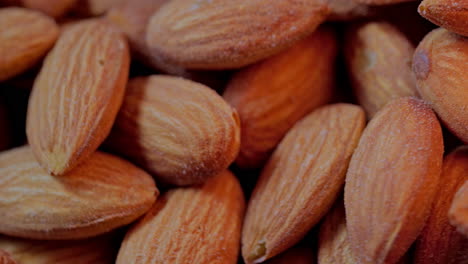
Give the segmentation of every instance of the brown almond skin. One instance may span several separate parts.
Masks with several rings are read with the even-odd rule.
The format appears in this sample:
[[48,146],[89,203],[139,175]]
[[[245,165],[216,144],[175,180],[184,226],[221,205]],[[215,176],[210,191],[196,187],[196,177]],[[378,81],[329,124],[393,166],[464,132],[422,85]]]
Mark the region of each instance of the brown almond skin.
[[36,161],[29,145],[0,153],[0,169],[2,173],[0,180],[0,233],[12,236],[34,239],[79,239],[93,236],[107,232],[115,228],[131,223],[150,209],[155,200],[158,193],[153,180],[146,172],[119,158],[104,153],[96,152],[85,162],[66,175],[55,177],[45,172]]
[[318,25],[324,21],[328,13],[327,2],[322,0],[273,0],[266,2],[262,0],[229,0],[209,1],[187,0],[172,0],[157,11],[152,17],[149,23],[146,40],[155,56],[160,56],[173,63],[190,69],[222,69],[239,68],[268,57],[282,50],[314,31]]
[[12,7],[8,8],[0,8],[0,81],[4,81],[21,73],[32,67],[38,62],[54,44],[59,34],[59,30],[57,25],[54,20],[38,12],[22,8]]
[[245,204],[243,193],[238,181],[232,173],[225,170],[202,185],[186,188],[173,189],[162,195],[150,211],[128,231],[119,252],[116,263],[121,264],[133,263],[138,264],[161,264],[184,263],[211,264],[236,264],[238,255],[241,227]]
[[449,223],[448,213],[451,203],[456,192],[468,178],[468,147],[460,147],[445,157],[443,165],[441,180],[434,204],[431,213],[421,234],[416,243],[414,254],[414,264],[459,264],[468,263],[468,239],[456,231],[456,228]]
[[349,74],[352,81],[353,89],[359,104],[363,106],[369,118],[371,118],[384,106],[393,99],[408,96],[417,96],[416,83],[411,68],[411,59],[414,53],[414,48],[408,39],[392,25],[384,22],[370,22],[352,28],[347,32],[345,54]]
[[435,24],[445,28],[451,31],[459,34],[464,36],[468,36],[468,2],[461,0],[425,0],[421,2],[418,8],[419,14]]
[[451,224],[456,227],[458,232],[462,233],[466,237],[468,237],[468,211],[466,206],[468,199],[468,181],[465,181],[461,188],[457,191],[453,200],[449,212],[449,219]]
[[49,172],[55,175],[62,175],[74,168],[93,153],[108,135],[116,117],[123,99],[129,68],[129,50],[124,36],[107,23],[101,20],[85,20],[66,27],[55,46],[47,57],[41,70],[35,81],[28,107],[26,131],[29,142],[39,163]]
[[447,128],[463,141],[468,144],[468,109],[465,104],[468,100],[468,84],[466,81],[466,70],[468,67],[468,39],[455,34],[441,28],[439,28],[428,34],[418,46],[414,55],[413,62],[413,68],[417,81],[417,86],[419,93],[423,99],[429,102]]
[[335,60],[337,52],[337,46],[335,34],[330,28],[319,28],[314,34],[295,44],[290,48],[272,57],[244,69],[237,73],[228,84],[223,96],[238,112],[241,120],[241,147],[239,155],[236,161],[237,165],[244,168],[257,168],[263,166],[273,150],[287,132],[295,123],[314,109],[324,104],[330,100],[333,93],[335,67]]
[[365,119],[364,112],[360,107],[348,104],[334,104],[317,109],[296,124],[288,133],[279,145],[262,172],[249,202],[243,228],[242,241],[242,252],[244,260],[247,264],[254,263],[260,263],[282,252],[296,244],[323,217],[333,204],[344,183],[345,175],[349,160],[358,142],[365,125]]
[[384,107],[370,122],[364,131],[359,143],[351,159],[346,178],[345,191],[345,201],[347,224],[350,243],[353,254],[358,262],[364,264],[387,264],[396,263],[404,254],[420,233],[430,212],[435,196],[441,172],[443,149],[443,142],[440,124],[429,106],[421,100],[409,97],[395,100]]
[[312,264],[316,263],[315,258],[314,252],[312,248],[303,246],[296,246],[294,247],[289,249],[283,253],[271,259],[264,262],[266,264]]

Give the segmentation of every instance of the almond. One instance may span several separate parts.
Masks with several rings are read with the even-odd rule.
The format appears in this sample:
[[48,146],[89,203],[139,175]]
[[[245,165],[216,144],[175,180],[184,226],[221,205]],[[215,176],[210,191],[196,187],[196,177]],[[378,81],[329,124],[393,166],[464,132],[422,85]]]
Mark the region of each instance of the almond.
[[36,239],[75,239],[88,237],[107,232],[117,227],[125,225],[133,221],[150,209],[158,192],[151,177],[146,173],[127,162],[111,155],[97,152],[92,155],[89,160],[76,168],[68,174],[58,177],[52,176],[45,172],[36,161],[30,148],[27,146],[0,153],[0,167],[2,177],[0,179],[0,233],[20,237]]
[[468,36],[468,1],[452,0],[423,0],[418,8],[418,12],[424,17],[430,21],[453,32],[466,36]]
[[420,233],[430,212],[431,206],[436,193],[441,171],[443,151],[443,142],[440,124],[429,106],[419,99],[409,97],[397,99],[385,106],[370,122],[364,131],[357,148],[352,157],[346,177],[345,192],[345,203],[348,233],[352,252],[359,264],[372,264],[395,263],[401,258]]
[[[77,0],[19,0],[22,6],[26,8],[33,9],[40,11],[52,17],[58,18],[63,16],[73,7]],[[44,31],[40,31],[37,33],[44,33]]]
[[456,232],[456,228],[449,224],[448,213],[451,203],[456,192],[468,178],[468,147],[461,147],[451,153],[444,159],[441,180],[434,204],[429,218],[416,244],[416,248],[414,254],[414,264],[458,264],[467,263],[468,249],[468,240],[461,234]]
[[263,263],[268,264],[311,264],[316,262],[315,260],[315,256],[313,252],[313,249],[308,247],[302,246],[296,246],[279,255]]
[[428,34],[418,46],[413,59],[413,68],[417,81],[417,88],[422,98],[430,103],[443,122],[455,135],[466,143],[468,143],[468,110],[466,103],[468,99],[468,84],[466,81],[466,70],[468,66],[468,39],[460,36],[441,28],[435,30]]
[[17,264],[17,262],[15,262],[9,254],[1,249],[0,250],[0,263],[3,264]]
[[59,32],[58,27],[52,19],[38,12],[21,8],[12,7],[10,8],[0,8],[0,81],[4,81],[21,73],[28,69],[38,62],[54,44],[58,36]]
[[357,106],[346,104],[336,104],[317,109],[300,121],[289,131],[276,150],[263,170],[250,200],[244,222],[242,237],[242,254],[246,263],[260,263],[282,252],[296,244],[326,213],[332,205],[343,185],[349,160],[358,141],[365,124],[365,118],[363,110]]
[[56,45],[47,57],[41,70],[35,81],[28,108],[27,123],[27,136],[36,157],[40,164],[49,172],[56,175],[61,175],[70,170],[93,153],[107,136],[112,126],[122,101],[128,76],[129,64],[129,51],[124,37],[105,22],[98,20],[88,20],[68,26],[61,35]]
[[387,103],[396,98],[417,95],[415,79],[411,70],[411,59],[415,49],[406,37],[390,24],[383,22],[371,22],[354,27],[348,31],[346,39],[346,60],[353,86],[354,93],[360,103],[366,111],[370,119]]
[[239,113],[241,121],[241,147],[239,156],[236,162],[240,167],[261,167],[289,129],[300,119],[306,115],[312,110],[330,100],[333,92],[335,58],[337,53],[337,44],[334,32],[328,28],[320,28],[309,37],[297,43],[290,48],[270,58],[242,70],[236,74],[228,84],[223,96]]
[[156,56],[160,56],[169,61],[187,68],[200,69],[216,69],[239,68],[265,58],[285,48],[300,38],[314,31],[319,24],[324,21],[327,15],[327,3],[323,0],[273,0],[268,2],[261,0],[228,0],[210,1],[188,0],[172,0],[159,9],[152,17],[149,23],[146,39]]
[[174,189],[169,191],[160,197],[149,213],[129,230],[120,249],[116,264],[123,264],[131,263],[138,264],[148,263],[157,264],[187,263],[208,264],[237,264],[242,219],[245,203],[241,188],[237,180],[231,172],[225,170],[202,185],[194,187]]
[[166,184],[185,185],[200,183],[226,169],[233,161],[238,153],[240,141],[240,128],[237,112],[233,109],[214,91],[203,85],[181,78],[159,75],[147,76],[133,79],[129,82],[125,99],[107,144],[111,149],[129,158],[154,175],[157,179]]
[[452,202],[449,212],[449,217],[451,224],[455,226],[459,232],[463,234],[468,238],[468,212],[466,204],[468,203],[468,181],[467,180],[457,192]]

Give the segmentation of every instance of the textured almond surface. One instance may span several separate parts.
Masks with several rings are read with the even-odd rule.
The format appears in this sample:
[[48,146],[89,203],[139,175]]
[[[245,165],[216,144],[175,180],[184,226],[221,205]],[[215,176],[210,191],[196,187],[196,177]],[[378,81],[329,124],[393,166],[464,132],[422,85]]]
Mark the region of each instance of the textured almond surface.
[[468,204],[468,180],[463,185],[457,192],[452,202],[449,212],[449,218],[452,225],[456,226],[457,230],[461,233],[468,237],[468,210],[466,205]]
[[26,146],[3,152],[0,157],[0,233],[14,236],[37,239],[73,239],[89,237],[109,231],[114,228],[130,223],[150,209],[158,192],[152,179],[148,174],[129,163],[116,157],[98,152],[92,155],[88,161],[79,166],[69,173],[59,177],[55,177],[48,174],[37,164],[30,148]]
[[299,241],[326,213],[332,205],[343,185],[349,160],[358,142],[365,123],[365,118],[363,110],[357,106],[346,104],[336,104],[317,109],[296,124],[288,133],[275,151],[261,174],[249,203],[243,228],[242,241],[242,253],[246,263],[259,263],[276,255],[289,248]]
[[327,12],[326,0],[273,0],[269,1],[259,0],[225,0],[211,1],[189,0],[172,0],[156,12],[149,23],[147,35],[147,42],[155,54],[175,63],[188,68],[207,69],[214,69],[237,68],[247,65],[269,56],[292,44],[296,40],[314,31],[317,26],[326,18]]
[[116,31],[108,24],[99,20],[88,20],[68,26],[61,35],[57,43],[47,57],[41,70],[35,81],[28,108],[27,125],[27,136],[35,155],[39,162],[47,171],[58,175],[66,173],[95,151],[108,134],[112,126],[122,101],[128,76],[129,62],[129,53],[126,41],[122,35]]
[[44,13],[52,17],[61,17],[65,15],[73,6],[78,0],[18,0],[24,8],[34,9]]
[[337,50],[334,32],[328,28],[321,28],[309,37],[299,42],[281,53],[238,72],[229,83],[223,96],[238,112],[241,120],[241,148],[236,163],[242,167],[261,167],[268,158],[273,150],[290,128],[299,120],[315,108],[329,101],[333,91],[334,69]]
[[241,226],[245,204],[241,187],[233,174],[227,170],[208,180],[205,184],[196,187],[173,189],[162,195],[150,211],[128,232],[120,249],[116,264],[161,264],[184,263],[211,264],[236,264],[238,255]]
[[281,254],[276,257],[264,262],[266,264],[312,264],[316,263],[315,258],[315,256],[312,248],[302,246],[299,246],[292,248]]
[[444,160],[442,174],[439,187],[433,207],[424,229],[418,239],[414,253],[414,264],[468,264],[468,240],[461,234],[456,231],[456,228],[449,223],[448,213],[451,203],[456,192],[468,178],[468,147],[462,147],[449,154]]
[[38,62],[54,44],[58,36],[59,32],[58,27],[52,19],[38,12],[21,8],[12,7],[10,8],[4,8],[0,9],[0,81],[3,81],[23,72]]
[[468,1],[464,0],[423,0],[418,8],[418,12],[424,17],[432,22],[453,32],[466,36],[468,36]]
[[352,251],[358,262],[364,264],[372,264],[395,263],[407,250],[420,233],[428,216],[436,193],[441,171],[443,150],[443,142],[440,124],[429,106],[419,99],[411,98],[402,98],[387,104],[368,124],[352,157],[346,177],[345,192],[345,202],[348,232]]
[[427,35],[419,45],[414,55],[413,62],[413,68],[417,81],[417,88],[422,98],[430,103],[438,115],[449,129],[458,137],[466,143],[468,143],[468,109],[467,105],[468,97],[468,82],[466,82],[466,69],[468,69],[468,39],[460,36],[441,28],[433,31]]
[[111,148],[132,160],[153,174],[161,182],[178,185],[188,185],[202,182],[208,178],[217,174],[227,168],[233,161],[238,153],[240,141],[240,126],[237,114],[217,93],[203,85],[181,78],[159,75],[132,79],[129,83],[125,99],[108,142]]
[[417,95],[415,79],[411,69],[411,60],[415,49],[406,37],[390,24],[383,22],[372,22],[352,28],[347,34],[346,41],[346,60],[354,92],[359,102],[365,109],[370,119],[387,103],[396,98],[407,96],[413,96]]

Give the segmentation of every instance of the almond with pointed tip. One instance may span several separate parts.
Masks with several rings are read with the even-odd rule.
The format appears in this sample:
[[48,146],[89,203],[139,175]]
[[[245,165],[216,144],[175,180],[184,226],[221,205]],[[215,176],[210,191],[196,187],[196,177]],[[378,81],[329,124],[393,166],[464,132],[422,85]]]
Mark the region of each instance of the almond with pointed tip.
[[435,24],[445,28],[451,31],[468,37],[468,2],[463,0],[423,0],[419,6],[418,9],[419,14]]
[[459,232],[463,234],[468,238],[468,211],[467,207],[468,201],[468,181],[465,181],[461,188],[457,192],[452,202],[449,212],[449,217],[451,224],[455,226]]

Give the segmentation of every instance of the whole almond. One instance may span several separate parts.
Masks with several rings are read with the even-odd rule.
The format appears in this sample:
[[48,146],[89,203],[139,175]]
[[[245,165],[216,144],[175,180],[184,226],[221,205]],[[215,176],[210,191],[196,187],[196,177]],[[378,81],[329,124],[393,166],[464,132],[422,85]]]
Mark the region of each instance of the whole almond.
[[315,258],[314,252],[312,248],[301,245],[302,246],[297,246],[289,249],[285,252],[263,263],[268,264],[312,264],[316,263]]
[[418,11],[421,15],[430,21],[453,32],[457,33],[461,35],[468,36],[468,2],[461,0],[423,0],[419,6]]
[[448,213],[451,203],[456,192],[468,178],[468,147],[461,147],[451,153],[444,159],[441,180],[434,204],[431,213],[421,234],[417,241],[414,253],[414,264],[459,264],[468,263],[468,239],[456,231],[456,228],[449,223]]
[[456,227],[459,232],[465,235],[465,237],[468,237],[468,212],[467,208],[468,200],[468,181],[465,181],[461,188],[457,192],[452,202],[449,212],[449,219],[452,225]]
[[66,173],[91,155],[108,135],[123,99],[129,68],[129,53],[126,41],[123,36],[108,24],[100,20],[88,20],[68,26],[61,35],[56,45],[47,57],[41,70],[35,81],[33,90],[29,101],[26,130],[29,142],[39,163],[49,172],[55,175],[60,175]]
[[423,99],[429,102],[440,118],[445,124],[455,135],[466,143],[468,143],[468,108],[466,103],[468,99],[468,84],[466,81],[466,70],[468,66],[468,39],[464,37],[459,36],[444,29],[440,28],[428,34],[418,46],[413,59],[413,68],[417,81],[417,86],[419,93]]
[[[18,0],[23,7],[37,10],[46,14],[49,16],[57,18],[63,17],[74,5],[78,0]],[[44,34],[44,31],[40,32]]]
[[210,264],[236,264],[238,255],[241,226],[245,203],[241,188],[235,176],[230,172],[226,170],[200,186],[185,188],[173,189],[164,194],[147,214],[129,230],[120,249],[116,264],[162,264],[185,263]]
[[244,260],[247,264],[254,263],[260,263],[282,252],[296,244],[326,213],[331,207],[343,185],[349,160],[358,141],[365,124],[365,118],[363,110],[357,106],[346,104],[336,104],[317,109],[296,124],[288,133],[279,145],[262,172],[249,202],[243,227],[242,240],[242,252]]
[[239,68],[265,58],[285,48],[300,38],[314,31],[319,24],[324,21],[328,13],[326,1],[320,0],[274,0],[270,1],[256,0],[245,1],[241,0],[202,1],[196,0],[172,0],[159,9],[152,17],[148,26],[147,42],[155,56],[161,56],[169,61],[187,68],[202,69],[216,69]]
[[59,34],[59,30],[54,20],[38,12],[21,8],[13,7],[9,8],[0,8],[0,81],[4,81],[21,73],[33,66],[39,61],[54,44]]
[[352,157],[347,174],[345,188],[345,202],[348,231],[351,249],[358,263],[365,264],[385,264],[396,263],[404,254],[420,233],[430,212],[431,206],[436,193],[441,171],[443,151],[443,142],[440,124],[429,106],[419,99],[409,97],[394,100],[377,113],[367,126]]
[[406,37],[390,24],[383,22],[371,22],[354,27],[347,33],[346,42],[346,60],[354,92],[359,102],[365,109],[370,119],[384,106],[393,99],[401,97],[417,95],[415,79],[411,70],[411,59],[415,49]]
[[178,185],[187,185],[200,183],[226,169],[233,161],[238,153],[240,141],[240,127],[237,112],[228,105],[216,92],[205,86],[182,78],[160,75],[155,75],[148,77],[141,77],[130,80],[122,107],[108,141],[109,148],[127,157],[147,170],[163,183]]
[[20,237],[36,239],[75,239],[93,236],[107,232],[117,227],[125,225],[133,221],[150,209],[158,193],[153,180],[148,174],[129,163],[111,155],[97,152],[92,155],[90,159],[67,174],[59,177],[52,176],[44,171],[35,160],[30,147],[27,146],[0,153],[0,168],[2,175],[0,182],[0,233]]
[[17,264],[8,253],[1,249],[0,250],[0,263],[3,264]]
[[235,163],[242,167],[261,167],[289,129],[300,119],[306,115],[312,110],[330,100],[333,92],[335,58],[337,53],[336,39],[333,31],[329,28],[320,28],[309,37],[295,44],[290,48],[272,57],[244,69],[237,73],[228,84],[223,96],[238,112],[241,120],[241,144],[240,153]]

